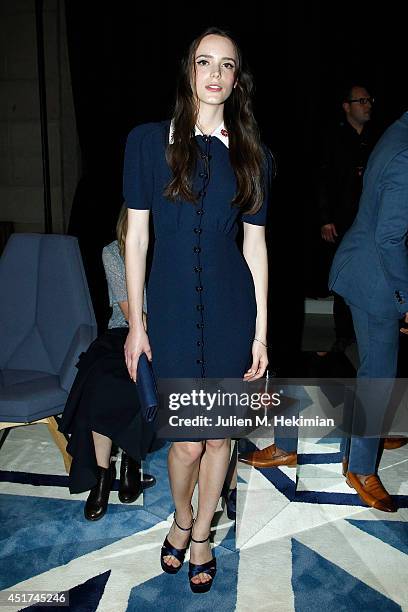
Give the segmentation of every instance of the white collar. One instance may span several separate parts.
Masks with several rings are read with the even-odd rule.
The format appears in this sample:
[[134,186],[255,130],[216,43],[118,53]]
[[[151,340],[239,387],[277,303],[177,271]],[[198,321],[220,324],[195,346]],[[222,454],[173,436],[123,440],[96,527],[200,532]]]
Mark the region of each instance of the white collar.
[[[210,137],[217,137],[228,149],[229,143],[228,133],[225,126],[223,121],[213,132]],[[169,138],[169,143],[172,144],[173,142],[174,124],[174,120],[173,118],[170,125]],[[197,125],[195,125],[195,135],[204,135],[203,133]]]

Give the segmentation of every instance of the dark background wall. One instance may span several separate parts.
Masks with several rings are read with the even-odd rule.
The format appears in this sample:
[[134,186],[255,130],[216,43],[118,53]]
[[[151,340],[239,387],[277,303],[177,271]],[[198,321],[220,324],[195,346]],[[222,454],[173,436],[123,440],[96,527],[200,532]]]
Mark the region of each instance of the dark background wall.
[[[41,131],[37,53],[36,18],[36,0],[0,0],[0,254],[11,232],[44,232],[44,204]],[[42,10],[44,37],[45,76],[47,91],[48,140],[50,157],[50,183],[53,225],[54,232],[65,233],[80,170],[74,110],[67,48],[64,0],[44,0]]]
[[239,42],[254,74],[256,86],[255,107],[263,138],[275,154],[278,167],[269,225],[270,281],[271,286],[270,325],[273,365],[284,370],[300,347],[304,294],[320,293],[313,280],[326,274],[320,250],[319,230],[314,207],[315,197],[312,177],[318,160],[320,139],[341,114],[340,93],[348,82],[358,80],[366,84],[377,100],[375,117],[381,126],[387,126],[408,107],[406,72],[404,68],[404,31],[401,17],[402,3],[374,8],[368,2],[289,2],[285,0],[270,2],[189,3],[165,2],[76,2],[69,0],[65,4],[73,91],[84,170],[73,203],[69,232],[79,236],[99,322],[102,328],[108,316],[104,279],[100,259],[101,247],[114,238],[114,225],[121,202],[121,177],[124,146],[127,134],[134,125],[170,117],[180,58],[191,40],[208,26],[215,25],[229,29]]

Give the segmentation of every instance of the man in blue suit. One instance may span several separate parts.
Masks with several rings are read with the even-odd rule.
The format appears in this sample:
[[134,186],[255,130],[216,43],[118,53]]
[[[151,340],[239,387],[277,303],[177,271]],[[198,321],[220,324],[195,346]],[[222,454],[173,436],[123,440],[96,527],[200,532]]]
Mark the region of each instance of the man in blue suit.
[[[339,246],[332,265],[329,282],[330,289],[343,296],[351,310],[357,339],[360,361],[360,366],[357,375],[360,386],[366,379],[386,379],[382,385],[376,381],[368,403],[366,395],[359,407],[368,422],[385,414],[392,387],[390,380],[396,377],[400,321],[403,316],[408,323],[408,256],[406,243],[408,231],[408,112],[389,127],[377,144],[370,156],[364,177],[363,190],[356,219]],[[395,505],[377,475],[377,459],[380,439],[376,437],[362,437],[352,436],[346,445],[343,467],[349,485],[355,489],[364,503],[379,510],[396,512]]]

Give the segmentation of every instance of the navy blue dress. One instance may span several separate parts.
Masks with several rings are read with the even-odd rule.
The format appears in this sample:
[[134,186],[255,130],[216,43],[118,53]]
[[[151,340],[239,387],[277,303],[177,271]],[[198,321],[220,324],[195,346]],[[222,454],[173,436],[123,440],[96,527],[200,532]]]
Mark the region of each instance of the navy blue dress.
[[166,161],[165,150],[168,143],[169,122],[142,124],[129,133],[126,149],[124,169],[124,196],[129,209],[151,209],[155,238],[153,260],[147,289],[148,333],[152,351],[154,372],[158,378],[197,378],[242,377],[251,362],[251,353],[257,311],[253,279],[248,266],[236,243],[239,221],[265,226],[268,194],[265,189],[265,201],[256,215],[245,215],[230,204],[236,192],[236,179],[230,162],[228,149],[218,137],[195,136],[201,153],[199,157],[193,186],[201,194],[197,204],[183,201],[171,202],[162,195],[171,178],[171,171]]

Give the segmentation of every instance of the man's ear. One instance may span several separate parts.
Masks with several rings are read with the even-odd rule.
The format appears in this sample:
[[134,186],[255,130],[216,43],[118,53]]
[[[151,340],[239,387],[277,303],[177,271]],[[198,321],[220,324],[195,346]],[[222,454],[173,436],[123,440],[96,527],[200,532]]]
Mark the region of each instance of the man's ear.
[[350,111],[350,103],[346,102],[343,102],[342,107],[345,113],[348,114]]

